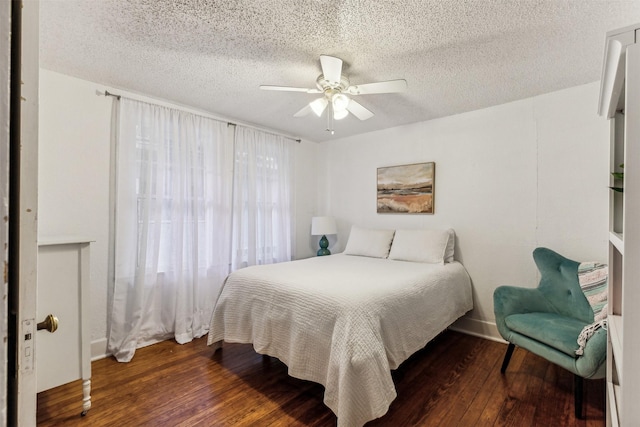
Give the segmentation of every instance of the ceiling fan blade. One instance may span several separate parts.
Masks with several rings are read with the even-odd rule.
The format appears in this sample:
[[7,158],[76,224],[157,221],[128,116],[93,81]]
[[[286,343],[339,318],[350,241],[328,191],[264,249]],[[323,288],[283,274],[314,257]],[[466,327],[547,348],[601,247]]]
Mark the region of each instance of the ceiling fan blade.
[[401,92],[407,89],[407,82],[403,79],[397,79],[399,80],[394,80],[370,83],[358,85],[351,85],[347,90],[348,93],[352,95],[379,94],[382,93],[388,93]]
[[321,55],[320,58],[321,65],[324,78],[326,80],[332,84],[339,85],[341,81],[342,68],[343,62],[341,59],[334,57],[326,55]]
[[296,87],[280,86],[268,85],[262,85],[258,87],[263,90],[282,91],[302,92],[307,93],[322,93],[321,91],[317,89],[313,89]]
[[304,106],[304,107],[294,114],[294,117],[302,117],[308,115],[312,110],[309,104],[308,104]]
[[362,120],[366,120],[370,118],[374,115],[371,111],[366,108],[359,103],[351,99],[346,108],[351,113],[359,119]]
[[321,116],[325,108],[327,107],[328,103],[327,98],[321,97],[311,102],[294,114],[294,117],[302,117],[307,115],[311,112],[313,112],[319,117]]

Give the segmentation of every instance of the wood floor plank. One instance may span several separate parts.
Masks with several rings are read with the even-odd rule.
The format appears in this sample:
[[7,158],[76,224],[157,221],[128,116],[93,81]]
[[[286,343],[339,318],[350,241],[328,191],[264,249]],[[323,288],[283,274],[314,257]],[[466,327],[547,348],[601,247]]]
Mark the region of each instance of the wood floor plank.
[[498,348],[494,344],[484,340],[479,341],[481,346],[480,353],[476,359],[474,364],[469,367],[470,376],[464,375],[460,377],[461,399],[454,403],[454,409],[448,411],[447,416],[443,421],[448,425],[458,425],[463,426],[474,425],[477,421],[488,400],[488,393],[482,393],[486,388],[486,382],[497,381],[495,373],[495,367],[499,358],[499,352],[492,350]]
[[430,411],[422,416],[417,424],[422,425],[456,425],[477,393],[478,387],[469,386],[471,384],[480,385],[486,376],[482,369],[478,369],[479,365],[486,362],[483,356],[484,345],[488,342],[484,340],[472,340],[473,346],[467,347],[464,351],[464,357],[459,358],[455,366],[451,369],[447,380],[442,383],[445,387],[436,403]]
[[504,351],[502,346],[498,346],[493,343],[487,343],[484,353],[484,365],[478,369],[485,371],[487,375],[484,381],[480,384],[475,385],[478,389],[477,393],[466,409],[464,414],[457,424],[459,426],[482,425],[481,417],[491,397],[495,395],[495,390],[500,387],[501,376],[496,374],[501,364]]
[[[331,427],[336,425],[336,417],[323,403],[324,388],[320,385],[288,376],[286,366],[278,360],[257,354],[250,345],[227,344],[217,353],[201,338],[183,346],[169,340],[138,350],[130,363],[119,363],[110,358],[93,362],[92,393],[93,406],[86,417],[80,417],[82,406],[82,387],[80,380],[38,394],[38,426],[213,426]],[[576,420],[573,413],[573,376],[568,372],[518,347],[505,374],[499,372],[506,345],[446,330],[392,373],[398,396],[385,416],[369,423],[366,427],[387,426],[546,426],[550,425],[604,427],[604,380],[585,381],[585,420]]]
[[[450,354],[463,354],[468,351],[470,342],[457,340],[451,335],[440,335],[434,342],[408,360],[407,366],[401,366],[398,370],[395,384],[398,396],[392,404],[387,415],[371,423],[372,426],[386,426],[388,418],[393,418],[398,425],[419,425],[424,415],[433,411],[445,392],[452,376],[457,374],[451,370],[451,363]],[[426,387],[430,392],[423,392]]]
[[[506,425],[505,418],[506,420],[512,411],[515,403],[512,388],[512,383],[522,384],[523,378],[516,378],[516,373],[519,371],[525,358],[528,353],[520,349],[516,349],[513,354],[507,372],[512,372],[508,375],[501,375],[498,368],[496,371],[499,376],[500,381],[496,383],[496,387],[490,397],[485,408],[482,413],[479,421],[479,425],[490,425],[501,426]],[[506,345],[500,345],[503,350],[503,355],[507,347]],[[522,374],[517,376],[522,377]]]

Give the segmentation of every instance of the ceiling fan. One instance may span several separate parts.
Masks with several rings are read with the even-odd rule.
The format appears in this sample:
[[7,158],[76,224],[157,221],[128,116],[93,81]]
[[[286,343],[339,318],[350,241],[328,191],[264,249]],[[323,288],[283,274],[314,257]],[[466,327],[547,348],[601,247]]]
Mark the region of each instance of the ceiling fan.
[[329,108],[327,115],[327,130],[333,134],[333,120],[340,120],[344,118],[350,113],[361,120],[366,120],[374,116],[372,112],[350,97],[360,95],[402,92],[407,88],[407,83],[404,79],[376,82],[357,85],[351,85],[348,77],[342,74],[343,61],[336,57],[321,54],[320,59],[322,73],[316,78],[316,88],[307,88],[267,85],[261,85],[259,89],[268,90],[301,92],[324,95],[311,102],[293,115],[295,117],[302,117],[312,112],[320,117],[328,106]]

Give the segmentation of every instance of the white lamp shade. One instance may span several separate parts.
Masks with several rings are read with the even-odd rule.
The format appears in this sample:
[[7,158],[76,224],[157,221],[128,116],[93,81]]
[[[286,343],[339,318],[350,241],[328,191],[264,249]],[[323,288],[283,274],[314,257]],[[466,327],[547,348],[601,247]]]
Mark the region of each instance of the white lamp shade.
[[349,114],[347,109],[344,110],[334,110],[334,119],[336,120],[340,120],[344,118]]
[[346,110],[350,100],[347,96],[341,93],[337,93],[339,94],[335,94],[332,98],[332,103],[334,110],[339,111],[341,111]]
[[312,217],[312,224],[311,235],[324,235],[337,234],[337,229],[335,220],[333,217],[324,216],[320,217]]
[[319,98],[309,103],[309,105],[315,114],[319,117],[321,116],[324,110],[327,106],[328,102],[326,98]]

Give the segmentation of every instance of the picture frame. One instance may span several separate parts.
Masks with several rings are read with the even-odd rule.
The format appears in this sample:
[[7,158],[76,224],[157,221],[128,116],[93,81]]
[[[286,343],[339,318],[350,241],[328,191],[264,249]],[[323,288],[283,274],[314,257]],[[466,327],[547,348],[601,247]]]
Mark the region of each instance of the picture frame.
[[435,197],[435,162],[427,162],[377,168],[377,213],[433,214]]

